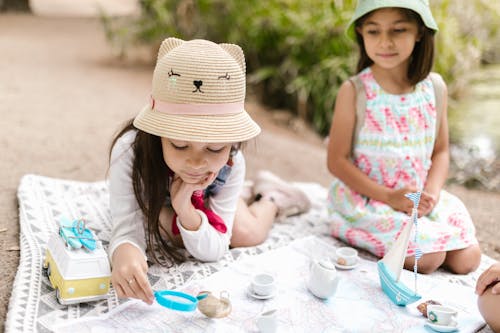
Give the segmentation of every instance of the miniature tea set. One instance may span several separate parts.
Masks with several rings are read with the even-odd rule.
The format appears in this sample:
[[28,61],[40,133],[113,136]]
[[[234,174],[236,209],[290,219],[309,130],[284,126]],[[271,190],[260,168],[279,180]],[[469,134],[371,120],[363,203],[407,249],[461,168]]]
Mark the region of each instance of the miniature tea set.
[[264,300],[269,299],[275,296],[277,292],[277,287],[275,278],[272,274],[266,273],[259,273],[254,275],[251,282],[249,286],[248,293],[252,298]]
[[458,313],[457,310],[451,307],[438,304],[429,304],[426,310],[427,318],[428,320],[425,325],[437,332],[454,332],[458,330],[458,326],[457,317]]
[[428,300],[419,304],[417,307],[421,314],[428,319],[425,325],[431,329],[438,332],[454,332],[458,330],[458,324],[457,320],[458,312],[457,310],[451,307],[443,305],[436,301],[432,300]]
[[307,284],[307,286],[310,292],[317,297],[322,299],[326,299],[334,295],[336,292],[340,278],[337,274],[334,264],[330,260],[326,259],[320,260],[312,260],[310,267],[310,275]]
[[190,312],[198,309],[201,313],[210,318],[220,318],[228,316],[232,310],[232,306],[227,292],[223,290],[220,294],[220,298],[216,297],[209,291],[200,291],[196,297],[186,293],[174,290],[163,290],[161,291],[155,291],[154,294],[156,301],[162,306],[169,309],[179,311]]
[[[335,250],[334,258],[324,258],[311,260],[309,268],[309,275],[306,282],[307,289],[315,296],[321,299],[327,299],[335,295],[341,278],[336,269],[347,270],[356,268],[360,262],[357,250],[351,247],[341,247]],[[222,318],[228,316],[232,310],[232,306],[228,293],[224,290],[218,297],[209,291],[200,291],[197,296],[173,290],[162,290],[154,293],[156,299],[159,304],[170,309],[180,311],[193,311],[197,309],[208,318]],[[383,290],[392,301],[399,305],[406,305],[421,298],[416,292],[416,274],[415,277],[415,292],[408,289],[399,279],[399,274],[391,275],[391,272],[400,273],[402,267],[391,267],[392,259],[401,256],[399,252],[406,250],[409,236],[409,227],[404,238],[398,239],[398,243],[378,262],[379,273]],[[457,311],[450,307],[430,303],[425,305],[425,312],[418,308],[428,320],[425,325],[431,329],[440,332],[452,332],[457,331]],[[88,250],[95,248],[95,240],[90,230],[85,228],[83,220],[61,221],[59,233],[69,247],[83,247]],[[265,300],[275,297],[278,292],[278,284],[274,275],[266,272],[259,272],[252,277],[248,290],[248,295],[254,299]],[[261,332],[276,333],[278,322],[278,317],[276,308],[260,313],[256,319],[256,324]],[[420,192],[407,195],[414,203],[412,217],[415,227],[418,222],[415,212],[420,198]],[[391,286],[398,290],[397,295],[392,292]],[[387,281],[386,276],[393,277]]]
[[[159,304],[171,310],[184,311],[193,311],[197,309],[203,314],[210,318],[222,318],[227,316],[231,313],[232,307],[228,292],[222,291],[218,297],[209,291],[201,291],[195,296],[182,292],[173,290],[154,291],[154,296]],[[351,268],[357,265],[359,260],[356,250],[347,247],[337,252],[337,262],[335,263],[328,258],[319,260],[312,260],[310,264],[310,273],[306,284],[309,291],[315,296],[322,299],[327,299],[335,294],[340,280],[335,267],[339,264],[338,259],[346,260],[344,266]],[[248,295],[254,299],[263,300],[271,299],[277,295],[278,289],[278,285],[274,275],[267,272],[261,272],[254,275],[248,287]],[[271,333],[276,331],[278,322],[277,313],[277,309],[272,309],[259,314],[256,319],[256,324],[261,332],[267,332]]]
[[348,270],[356,268],[359,264],[359,260],[358,251],[351,247],[341,247],[336,250],[334,263],[336,268],[344,270]]
[[[335,252],[334,258],[311,259],[308,278],[306,282],[307,289],[315,296],[321,299],[327,299],[335,295],[341,278],[337,273],[336,269],[347,270],[356,268],[360,261],[357,250],[351,247],[340,247]],[[159,304],[169,309],[179,311],[193,311],[197,309],[208,318],[222,318],[228,316],[232,310],[232,306],[228,292],[222,291],[217,298],[211,291],[200,291],[197,296],[174,290],[154,291],[154,296]],[[418,309],[427,319],[425,326],[437,332],[458,332],[457,315],[457,310],[434,301],[427,301],[419,305]],[[96,247],[96,240],[91,230],[86,228],[84,220],[80,219],[72,221],[64,218],[60,220],[59,234],[68,248],[73,249],[83,248],[88,251],[93,251]],[[278,291],[278,285],[274,275],[266,272],[254,274],[248,287],[248,295],[254,299],[265,300],[275,297]],[[278,321],[278,309],[271,309],[260,313],[256,318],[255,323],[260,332],[273,333],[277,331]]]

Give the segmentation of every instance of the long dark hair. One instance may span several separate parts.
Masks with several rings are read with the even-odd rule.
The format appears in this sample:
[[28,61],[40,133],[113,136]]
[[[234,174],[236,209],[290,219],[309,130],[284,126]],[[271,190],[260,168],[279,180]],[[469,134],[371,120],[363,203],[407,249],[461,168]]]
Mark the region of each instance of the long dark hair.
[[[127,132],[132,130],[136,130],[137,134],[132,145],[134,156],[132,167],[132,182],[135,196],[139,206],[146,219],[145,223],[147,227],[146,238],[146,242],[154,261],[164,266],[171,267],[174,263],[178,263],[185,260],[184,252],[173,244],[172,239],[168,241],[162,238],[160,232],[163,228],[159,221],[160,210],[164,207],[169,189],[169,169],[164,161],[160,137],[145,132],[137,129],[133,125],[133,118],[126,123],[126,124],[113,139],[110,150],[110,158],[111,152],[118,139]],[[168,236],[168,232],[162,232]],[[155,251],[158,250],[160,255]]]
[[[432,68],[434,59],[434,37],[435,31],[425,26],[419,14],[409,9],[401,8],[397,8],[404,13],[408,19],[417,22],[421,36],[420,40],[416,43],[413,51],[407,73],[407,78],[412,85],[414,85],[426,78],[429,74]],[[357,28],[362,26],[364,22],[373,12],[370,12],[355,21],[355,28],[356,40],[359,47],[360,55],[357,65],[356,73],[358,73],[367,67],[371,66],[373,62],[368,56],[364,45],[363,38],[357,30]]]
[[[163,158],[163,152],[161,142],[161,138],[138,129],[133,124],[133,119],[130,119],[113,139],[109,154],[111,164],[111,153],[114,146],[119,138],[129,131],[137,131],[135,139],[131,146],[134,153],[134,157],[132,167],[132,181],[135,197],[142,212],[145,218],[145,223],[147,227],[146,238],[147,245],[153,260],[161,265],[169,267],[176,263],[180,263],[186,259],[185,253],[181,248],[174,245],[173,239],[165,240],[161,235],[162,233],[170,237],[159,221],[159,217],[161,210],[165,205],[167,196],[169,192],[169,176],[171,172]],[[230,158],[236,154],[245,144],[240,142],[232,145],[230,153]]]

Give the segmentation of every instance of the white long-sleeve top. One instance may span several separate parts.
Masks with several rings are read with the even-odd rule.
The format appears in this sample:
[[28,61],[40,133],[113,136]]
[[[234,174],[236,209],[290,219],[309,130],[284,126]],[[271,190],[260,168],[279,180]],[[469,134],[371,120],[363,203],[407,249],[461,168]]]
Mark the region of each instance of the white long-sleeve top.
[[[112,150],[109,174],[110,205],[113,230],[108,250],[110,259],[118,246],[125,243],[129,243],[140,249],[146,257],[145,217],[140,208],[134,194],[132,179],[132,166],[134,155],[131,145],[134,141],[137,131],[129,131],[119,138]],[[227,228],[226,234],[219,232],[210,225],[204,212],[197,210],[203,221],[197,231],[184,230],[178,218],[176,222],[185,247],[191,255],[201,261],[218,261],[225,253],[229,247],[233,223],[238,200],[245,177],[245,160],[240,150],[233,158],[232,170],[225,183],[217,194],[209,197],[208,202],[209,208],[222,218]]]

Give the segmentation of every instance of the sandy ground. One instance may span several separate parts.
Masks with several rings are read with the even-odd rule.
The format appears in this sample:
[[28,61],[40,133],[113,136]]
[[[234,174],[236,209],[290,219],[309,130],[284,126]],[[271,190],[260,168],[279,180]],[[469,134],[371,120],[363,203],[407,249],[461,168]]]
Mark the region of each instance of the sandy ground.
[[[107,155],[111,138],[122,122],[136,114],[147,100],[150,90],[152,67],[143,65],[118,64],[113,58],[98,22],[92,19],[51,19],[22,14],[0,14],[0,127],[2,131],[0,142],[2,157],[0,161],[0,264],[2,270],[0,288],[0,331],[4,330],[4,322],[19,258],[19,223],[16,190],[23,174],[31,173],[60,178],[85,181],[103,180],[107,169]],[[249,97],[246,108],[263,127],[263,134],[247,148],[248,178],[252,177],[258,169],[267,168],[290,181],[312,181],[327,186],[331,179],[325,167],[326,154],[321,139],[300,122],[282,113],[272,114]],[[469,208],[477,226],[479,239],[486,254],[500,260],[500,242],[494,219],[500,216],[500,194],[470,190],[457,186],[448,186],[449,190],[461,197]]]

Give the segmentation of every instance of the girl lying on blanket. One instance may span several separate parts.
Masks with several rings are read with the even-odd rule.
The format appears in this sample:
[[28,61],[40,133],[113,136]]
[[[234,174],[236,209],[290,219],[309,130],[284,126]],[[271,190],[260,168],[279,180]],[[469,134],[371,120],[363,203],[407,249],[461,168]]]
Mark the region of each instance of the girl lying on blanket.
[[249,205],[240,198],[244,189],[245,161],[240,148],[242,143],[258,135],[261,130],[244,109],[245,89],[245,61],[241,47],[231,44],[217,44],[204,40],[185,41],[170,37],[161,44],[153,76],[151,102],[122,129],[113,142],[110,160],[110,201],[113,229],[109,250],[112,266],[112,283],[119,297],[133,297],[152,303],[153,293],[147,277],[146,247],[153,260],[168,266],[184,260],[183,247],[195,258],[202,261],[216,261],[224,255],[229,247],[250,246],[257,245],[265,240],[275,218],[301,213],[309,209],[310,203],[304,193],[268,172],[259,173],[254,185],[255,200]]
[[[467,209],[458,198],[442,189],[448,171],[448,130],[446,116],[446,88],[439,75],[431,73],[434,50],[434,38],[437,28],[427,0],[406,0],[384,1],[358,0],[358,5],[347,31],[358,42],[360,54],[356,76],[342,84],[337,97],[330,133],[328,152],[328,168],[336,178],[331,185],[329,195],[333,235],[352,245],[363,248],[382,258],[407,221],[413,205],[403,194],[422,190],[419,208],[418,245],[424,254],[417,264],[420,273],[430,273],[443,265],[455,273],[464,274],[475,270],[480,262],[480,252],[473,223]],[[411,242],[404,265],[409,269],[413,269],[416,245]],[[356,116],[360,110],[364,111],[363,122]],[[442,94],[437,94],[436,85],[443,85]],[[439,99],[444,103],[435,103]]]

